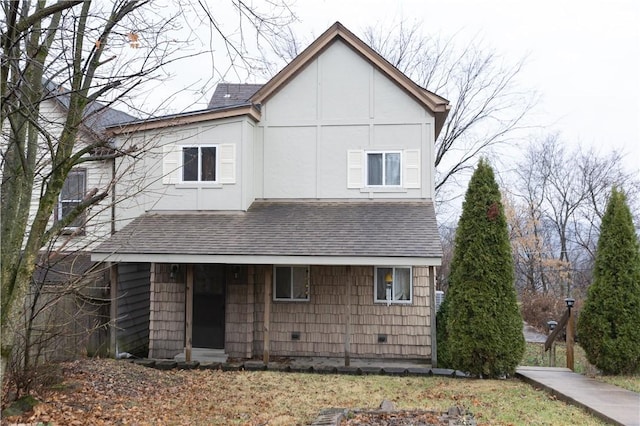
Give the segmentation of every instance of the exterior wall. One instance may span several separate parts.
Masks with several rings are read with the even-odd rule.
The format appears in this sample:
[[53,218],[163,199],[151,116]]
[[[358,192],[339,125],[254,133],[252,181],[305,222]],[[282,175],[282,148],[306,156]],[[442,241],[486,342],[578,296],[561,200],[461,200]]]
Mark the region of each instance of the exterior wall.
[[185,278],[183,272],[172,281],[169,276],[170,270],[170,264],[155,264],[151,263],[151,287],[149,325],[149,358],[171,358],[184,351],[185,323]]
[[[262,106],[262,119],[258,124],[256,158],[256,198],[351,198],[432,198],[433,168],[434,118],[426,110],[369,63],[340,41],[336,41]],[[418,150],[420,160],[420,184],[399,188],[348,188],[348,150],[379,150]]]
[[140,356],[146,356],[149,349],[150,289],[150,275],[151,271],[149,263],[119,263],[118,268],[118,297],[115,301],[117,308],[117,347],[119,352],[128,352]]
[[[411,305],[397,305],[375,304],[373,294],[374,268],[370,266],[311,266],[310,302],[271,302],[270,341],[270,354],[274,356],[343,356],[345,349],[345,336],[348,307],[347,288],[351,288],[351,357],[356,358],[431,359],[431,329],[428,267],[413,267],[413,301]],[[255,308],[253,332],[253,355],[261,355],[263,350],[264,304],[264,267],[256,267],[254,277]],[[291,332],[300,332],[300,340],[292,341]],[[378,334],[386,334],[386,343],[378,343]],[[239,356],[239,352],[228,352],[230,356]],[[247,312],[238,315],[238,323]]]
[[[242,266],[236,268],[240,271],[237,279],[234,278],[233,273],[227,273],[225,324],[225,353],[232,357],[241,358],[252,358],[255,300],[253,267]],[[249,267],[252,271],[251,275],[247,273]]]
[[[126,146],[135,146],[146,151],[143,156],[136,160],[125,158],[118,160],[118,173],[124,176],[118,187],[119,194],[126,194],[130,197],[118,204],[116,214],[118,218],[117,229],[121,229],[132,219],[150,210],[188,211],[207,210],[239,210],[246,209],[254,199],[252,191],[253,171],[251,167],[243,167],[243,164],[253,164],[253,156],[254,124],[248,117],[239,117],[140,132],[128,139],[122,135],[120,143]],[[180,145],[210,145],[218,145],[218,173],[221,173],[220,146],[228,146],[234,150],[233,171],[233,181],[220,182],[216,184],[181,183],[179,178],[180,172],[179,149]]]
[[[90,250],[111,234],[111,213],[110,206],[112,198],[108,197],[100,203],[91,207],[85,214],[88,221],[83,233],[75,235],[60,235],[52,246],[54,250],[64,247],[64,251],[85,251]],[[38,209],[42,184],[41,176],[46,176],[50,170],[50,157],[48,145],[44,139],[40,138],[39,142],[40,146],[36,167],[40,172],[35,180],[31,198],[28,222],[32,223]],[[86,188],[88,192],[95,188],[99,191],[105,190],[111,181],[111,161],[89,161],[78,167],[86,170]],[[66,116],[64,110],[53,100],[49,99],[42,102],[40,106],[40,113],[43,118],[41,125],[55,140],[61,134]],[[91,138],[80,130],[79,135],[80,139],[75,150],[81,150]],[[55,215],[52,210],[48,226],[54,225]],[[4,140],[0,139],[0,146],[4,145]],[[25,235],[25,243],[29,235]]]

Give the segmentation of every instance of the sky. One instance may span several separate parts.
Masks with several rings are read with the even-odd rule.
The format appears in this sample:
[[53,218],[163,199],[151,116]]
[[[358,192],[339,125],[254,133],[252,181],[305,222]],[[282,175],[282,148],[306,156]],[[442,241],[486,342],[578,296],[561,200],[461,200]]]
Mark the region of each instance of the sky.
[[[424,33],[437,35],[445,39],[455,35],[456,43],[466,43],[472,40],[481,40],[483,46],[493,49],[507,61],[515,63],[524,58],[525,65],[518,77],[520,88],[537,92],[539,100],[530,119],[546,133],[559,132],[562,140],[594,149],[605,154],[613,149],[626,153],[625,164],[629,169],[639,169],[640,147],[640,2],[636,0],[613,0],[608,2],[589,0],[542,0],[527,3],[504,0],[396,0],[291,0],[291,8],[300,20],[291,27],[298,38],[311,41],[338,20],[359,37],[365,27],[380,24],[387,26],[404,20],[422,22]],[[190,84],[194,81],[210,78],[212,74],[208,66],[181,67],[171,84]],[[203,108],[211,93],[204,93],[195,108]],[[234,82],[233,75],[225,74],[225,80]],[[220,50],[212,56],[225,54]],[[261,0],[255,0],[250,4],[259,4]],[[212,10],[216,5],[210,0]],[[179,101],[186,102],[185,96]]]

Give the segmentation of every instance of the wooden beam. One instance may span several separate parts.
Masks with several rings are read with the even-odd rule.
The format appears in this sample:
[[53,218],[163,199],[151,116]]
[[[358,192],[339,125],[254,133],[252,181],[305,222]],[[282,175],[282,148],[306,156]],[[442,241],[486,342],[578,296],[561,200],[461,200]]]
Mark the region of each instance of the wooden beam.
[[193,289],[194,279],[193,264],[186,264],[186,292],[185,323],[185,361],[190,363],[192,352],[192,335],[193,313]]
[[435,276],[436,268],[433,266],[428,267],[429,281],[430,305],[430,322],[431,326],[430,330],[431,338],[431,363],[433,368],[437,368],[437,341],[436,306],[436,283]]
[[351,313],[351,289],[353,277],[352,276],[352,267],[347,265],[347,280],[346,287],[345,310],[345,314],[346,318],[345,325],[345,333],[344,354],[344,358],[345,366],[350,366],[350,356],[351,348],[350,350],[351,334],[351,320],[352,322]]
[[118,267],[117,263],[111,263],[109,269],[110,293],[110,352],[113,357],[117,357],[117,313],[118,291]]
[[264,302],[263,335],[263,361],[266,366],[269,362],[270,340],[270,317],[272,293],[272,280],[273,266],[269,264],[265,270],[264,286]]
[[566,366],[573,371],[574,369],[574,320],[573,309],[568,308],[568,319],[566,331]]

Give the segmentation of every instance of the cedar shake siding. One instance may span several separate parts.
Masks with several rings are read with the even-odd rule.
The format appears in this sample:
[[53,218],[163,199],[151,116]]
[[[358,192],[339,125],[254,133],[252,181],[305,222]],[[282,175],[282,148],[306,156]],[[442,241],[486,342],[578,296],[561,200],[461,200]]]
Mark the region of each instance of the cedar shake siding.
[[[371,358],[431,359],[431,331],[428,267],[413,267],[413,303],[405,305],[374,303],[374,268],[370,266],[310,266],[310,300],[306,302],[293,302],[271,301],[270,342],[270,354],[274,356],[344,356],[345,334],[347,319],[347,288],[351,279],[351,357]],[[230,357],[248,357],[247,341],[253,327],[253,355],[258,356],[263,352],[264,282],[265,266],[250,267],[249,284],[228,287],[227,336],[225,351]],[[378,335],[386,335],[386,342],[378,343]],[[241,309],[243,297],[247,302],[246,309]],[[292,333],[299,334],[299,340],[292,340]],[[241,288],[248,290],[242,296]],[[253,321],[249,322],[252,313]]]
[[179,274],[174,280],[170,279],[170,264],[155,264],[151,263],[151,290],[149,336],[149,358],[171,358],[184,351],[185,323],[185,287],[184,268],[180,269]]

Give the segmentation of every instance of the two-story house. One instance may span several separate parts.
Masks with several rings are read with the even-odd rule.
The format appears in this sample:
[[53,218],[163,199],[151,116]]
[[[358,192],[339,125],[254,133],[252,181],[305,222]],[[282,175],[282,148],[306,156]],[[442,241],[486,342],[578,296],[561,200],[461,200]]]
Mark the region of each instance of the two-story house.
[[433,359],[435,338],[435,267],[441,263],[441,249],[434,209],[434,142],[448,113],[448,101],[416,85],[347,29],[337,22],[265,85],[219,84],[208,109],[110,127],[125,143],[154,145],[137,164],[120,158],[117,168],[127,169],[130,180],[119,182],[118,193],[141,193],[117,205],[115,215],[116,234],[91,252],[93,260],[113,262],[113,318],[118,352],[147,347],[151,358],[171,358],[184,352],[189,359],[192,348],[212,348],[235,358],[282,356],[317,356],[375,358]]

